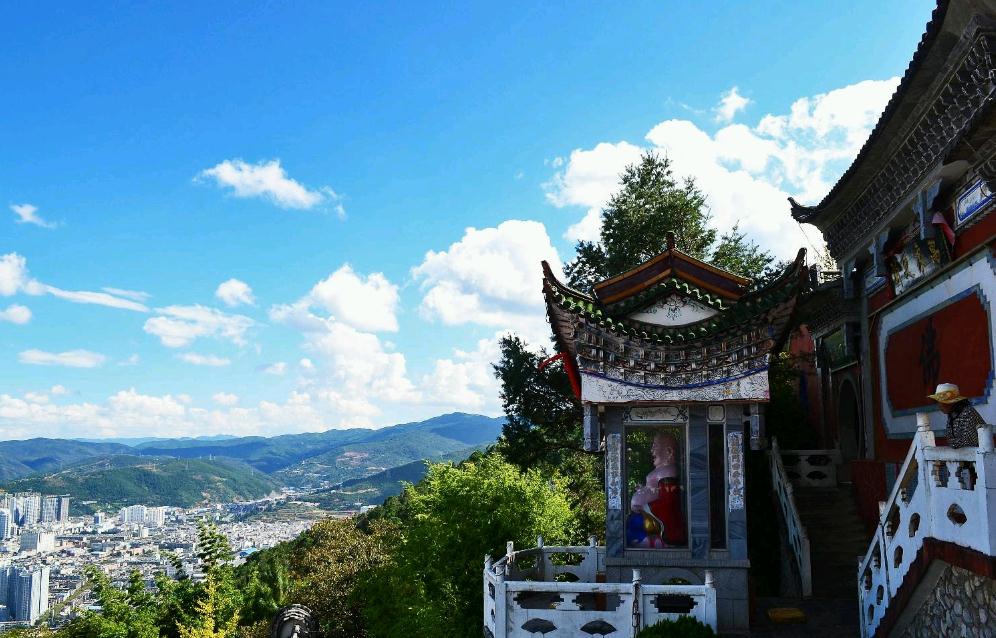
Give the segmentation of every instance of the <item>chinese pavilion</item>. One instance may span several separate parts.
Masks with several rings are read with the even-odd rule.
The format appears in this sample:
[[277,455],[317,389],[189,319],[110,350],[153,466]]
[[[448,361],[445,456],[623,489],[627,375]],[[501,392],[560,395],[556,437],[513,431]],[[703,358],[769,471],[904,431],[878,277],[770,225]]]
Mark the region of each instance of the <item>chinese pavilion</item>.
[[[596,284],[590,294],[563,285],[545,262],[543,289],[557,346],[584,410],[584,446],[588,452],[605,452],[606,547],[548,548],[514,551],[485,566],[485,626],[493,636],[524,636],[540,630],[545,636],[604,635],[627,636],[663,618],[690,614],[725,632],[746,631],[749,625],[744,467],[745,446],[762,448],[764,405],[769,399],[768,365],[785,341],[799,294],[808,283],[803,251],[775,281],[755,289],[750,281],[680,252],[669,234],[667,251],[626,272]],[[557,552],[582,558],[573,568],[555,559]],[[570,572],[577,582],[556,582],[556,576]]]

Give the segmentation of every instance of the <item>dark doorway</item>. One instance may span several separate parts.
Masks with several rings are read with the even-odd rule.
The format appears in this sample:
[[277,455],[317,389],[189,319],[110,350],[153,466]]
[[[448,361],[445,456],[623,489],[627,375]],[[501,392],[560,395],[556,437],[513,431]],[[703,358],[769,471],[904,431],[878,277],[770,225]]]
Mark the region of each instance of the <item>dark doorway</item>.
[[842,458],[841,473],[841,480],[850,481],[850,461],[860,457],[863,432],[857,395],[852,380],[846,380],[842,383],[838,398],[837,407],[838,444]]

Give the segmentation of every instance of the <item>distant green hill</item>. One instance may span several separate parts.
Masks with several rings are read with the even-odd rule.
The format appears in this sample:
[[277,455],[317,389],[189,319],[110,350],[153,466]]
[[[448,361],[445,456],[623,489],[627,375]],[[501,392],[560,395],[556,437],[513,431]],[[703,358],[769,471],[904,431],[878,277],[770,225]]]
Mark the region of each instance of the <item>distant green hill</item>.
[[[129,439],[128,443],[48,439],[0,442],[0,481],[27,477],[38,473],[49,474],[70,466],[114,455],[161,457],[207,461],[225,459],[244,464],[285,484],[306,487],[316,487],[364,477],[395,467],[424,459],[436,460],[469,448],[492,444],[500,434],[505,419],[463,413],[452,413],[421,421],[374,430],[361,428],[268,437],[259,436],[218,438],[214,437],[171,439]],[[127,489],[121,498],[129,498]]]
[[[387,498],[401,493],[403,483],[417,483],[426,475],[428,468],[426,460],[419,460],[385,470],[369,476],[345,481],[334,489],[323,490],[308,496],[306,500],[316,502],[324,509],[337,510],[353,509],[358,505],[379,505]],[[459,451],[442,456],[438,461],[462,461],[484,446],[465,448]]]
[[311,486],[324,482],[335,483],[371,475],[393,467],[424,459],[438,460],[446,455],[472,447],[491,444],[499,437],[505,419],[463,413],[451,413],[419,422],[402,424],[377,430],[365,429],[333,430],[324,432],[269,437],[244,437],[208,442],[191,440],[147,443],[136,446],[138,453],[185,458],[230,458],[244,462],[261,471],[269,473],[288,485]]
[[[8,491],[35,491],[54,494],[71,494],[77,504],[81,501],[96,501],[96,506],[113,509],[132,504],[190,507],[203,502],[226,502],[261,498],[280,486],[271,478],[245,465],[226,460],[178,459],[129,455],[115,455],[89,460],[63,470],[5,482],[0,487]],[[73,506],[75,512],[82,511],[78,505]]]
[[124,453],[134,453],[133,449],[127,446],[110,442],[96,442],[43,438],[0,442],[0,481],[16,478],[40,472],[52,471],[92,457]]

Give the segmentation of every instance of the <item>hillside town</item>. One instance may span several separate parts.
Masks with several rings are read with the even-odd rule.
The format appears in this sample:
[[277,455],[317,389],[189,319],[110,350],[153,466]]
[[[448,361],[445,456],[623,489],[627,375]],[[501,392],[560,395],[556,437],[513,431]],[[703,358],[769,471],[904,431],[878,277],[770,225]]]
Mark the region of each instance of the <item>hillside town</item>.
[[[70,497],[23,493],[0,495],[0,501],[9,506],[0,510],[0,631],[39,624],[56,628],[95,604],[85,585],[84,567],[93,566],[105,572],[116,586],[124,587],[135,571],[152,588],[154,576],[162,573],[174,578],[182,573],[198,581],[205,577],[197,555],[198,523],[213,522],[229,541],[239,564],[255,552],[295,538],[316,521],[330,514],[303,499],[307,496],[289,490],[278,496],[265,499],[184,509],[174,507],[131,505],[114,512],[75,516],[70,513]],[[262,513],[292,509],[292,514],[269,518]],[[48,515],[50,502],[58,503],[53,515]],[[333,514],[346,517],[355,512]]]

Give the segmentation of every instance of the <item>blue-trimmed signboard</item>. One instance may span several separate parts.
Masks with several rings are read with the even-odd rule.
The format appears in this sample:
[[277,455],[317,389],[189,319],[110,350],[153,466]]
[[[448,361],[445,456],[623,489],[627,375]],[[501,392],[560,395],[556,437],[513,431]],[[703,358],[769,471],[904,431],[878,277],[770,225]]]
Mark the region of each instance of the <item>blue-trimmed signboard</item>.
[[986,186],[983,180],[979,180],[969,187],[958,197],[955,208],[956,227],[963,225],[974,216],[984,209],[988,207],[993,200],[993,195]]

